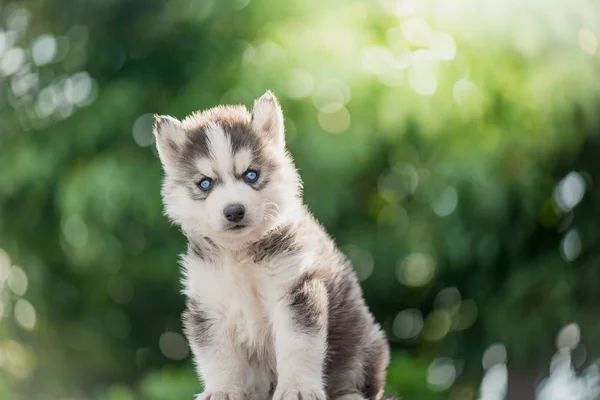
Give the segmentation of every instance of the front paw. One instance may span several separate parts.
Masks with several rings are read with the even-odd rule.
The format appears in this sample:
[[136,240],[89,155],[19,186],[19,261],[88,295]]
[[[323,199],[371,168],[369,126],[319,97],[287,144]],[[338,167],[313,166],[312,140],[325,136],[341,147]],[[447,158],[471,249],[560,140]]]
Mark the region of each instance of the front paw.
[[326,400],[326,395],[322,389],[306,389],[288,388],[284,388],[280,389],[278,388],[273,396],[273,400]]
[[195,400],[244,400],[244,396],[240,393],[233,392],[215,391],[210,392],[206,391],[195,396]]

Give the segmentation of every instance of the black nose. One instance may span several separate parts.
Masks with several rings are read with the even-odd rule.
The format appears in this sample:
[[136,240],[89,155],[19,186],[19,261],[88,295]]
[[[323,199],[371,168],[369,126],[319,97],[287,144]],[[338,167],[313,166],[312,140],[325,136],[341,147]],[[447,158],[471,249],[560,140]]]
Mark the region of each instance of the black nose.
[[231,222],[239,222],[244,218],[245,214],[245,207],[239,204],[235,204],[233,205],[229,205],[224,208],[223,212],[226,219]]

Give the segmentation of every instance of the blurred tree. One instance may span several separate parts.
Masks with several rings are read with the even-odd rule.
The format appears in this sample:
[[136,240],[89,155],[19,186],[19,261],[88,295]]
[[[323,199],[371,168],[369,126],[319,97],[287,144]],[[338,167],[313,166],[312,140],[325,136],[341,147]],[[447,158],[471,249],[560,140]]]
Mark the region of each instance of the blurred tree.
[[[305,181],[305,200],[354,262],[373,312],[385,327],[397,353],[390,368],[389,388],[411,399],[475,398],[483,367],[504,363],[534,377],[542,376],[557,346],[569,348],[578,367],[599,355],[600,215],[598,115],[600,101],[599,6],[591,0],[567,3],[551,0],[538,7],[518,0],[494,3],[463,0],[455,2],[225,0],[29,1],[6,1],[0,4],[0,363],[0,397],[10,399],[85,398],[118,399],[187,397],[200,389],[193,372],[186,343],[180,333],[179,314],[182,308],[177,261],[184,240],[162,215],[159,192],[161,176],[150,127],[153,112],[180,116],[221,103],[250,103],[267,88],[275,91],[284,105],[289,146]],[[566,334],[554,340],[561,328],[572,321],[581,331],[581,338]]]

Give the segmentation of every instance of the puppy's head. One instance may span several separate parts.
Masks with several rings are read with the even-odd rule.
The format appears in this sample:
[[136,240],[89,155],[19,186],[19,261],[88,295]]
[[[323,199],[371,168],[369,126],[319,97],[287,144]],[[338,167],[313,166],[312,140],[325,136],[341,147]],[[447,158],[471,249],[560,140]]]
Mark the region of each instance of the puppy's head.
[[167,215],[188,234],[205,236],[224,246],[235,247],[259,238],[268,231],[281,224],[299,203],[300,191],[300,181],[292,161],[285,148],[283,115],[278,101],[271,92],[267,92],[255,102],[252,112],[248,112],[243,106],[220,106],[190,115],[182,121],[168,116],[156,116],[154,131],[158,150],[165,174],[162,195]]

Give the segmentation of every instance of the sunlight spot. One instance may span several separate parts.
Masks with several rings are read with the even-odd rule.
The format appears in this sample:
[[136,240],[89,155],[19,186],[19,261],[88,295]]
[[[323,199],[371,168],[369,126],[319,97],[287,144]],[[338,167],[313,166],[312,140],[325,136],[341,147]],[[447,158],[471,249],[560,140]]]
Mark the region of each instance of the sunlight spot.
[[484,370],[487,370],[495,365],[500,364],[506,363],[507,359],[507,354],[505,346],[501,343],[497,343],[490,346],[486,349],[483,355],[482,360],[482,365]]
[[92,87],[93,83],[91,78],[87,72],[80,72],[75,74],[66,80],[65,84],[64,93],[65,98],[69,103],[74,104],[81,105],[85,103],[88,99],[92,91]]
[[233,3],[235,9],[237,10],[241,10],[247,6],[250,2],[252,0],[235,0]]
[[393,227],[396,232],[400,233],[404,233],[408,228],[410,224],[410,220],[408,214],[405,209],[396,204],[388,204],[380,210],[377,216],[378,223],[382,226],[389,227]]
[[23,8],[17,8],[8,15],[7,20],[7,26],[9,30],[19,32],[26,30],[28,26],[31,19],[31,14],[27,9]]
[[597,38],[591,30],[587,28],[580,28],[578,36],[579,43],[582,49],[586,52],[592,55],[596,53],[598,45]]
[[401,183],[402,189],[406,194],[410,194],[414,193],[418,186],[419,182],[419,175],[416,169],[412,164],[405,162],[400,162],[392,167],[394,174],[398,179]]
[[26,351],[24,347],[18,342],[14,340],[8,340],[4,346],[4,351],[6,358],[8,370],[14,375],[21,377],[24,377],[26,374]]
[[427,285],[433,278],[435,274],[436,266],[435,260],[431,256],[420,253],[413,253],[397,264],[396,275],[400,282],[409,287],[421,287]]
[[8,286],[13,292],[19,296],[23,296],[26,292],[28,287],[28,279],[26,273],[21,268],[17,266],[13,266],[10,271],[10,275],[8,279]]
[[447,61],[455,58],[456,54],[456,44],[453,38],[450,34],[443,32],[434,32],[429,38],[429,47],[432,52],[438,59]]
[[387,72],[390,66],[394,65],[395,62],[393,54],[387,49],[380,47],[373,46],[367,48],[363,50],[362,59],[362,65],[363,69],[369,73],[377,75],[382,74]]
[[461,105],[467,105],[478,98],[479,91],[476,85],[472,82],[466,79],[460,79],[453,85],[453,96],[457,104]]
[[437,308],[449,309],[449,311],[461,303],[461,295],[458,289],[454,287],[449,287],[441,290],[436,296],[434,300],[434,306]]
[[152,145],[154,142],[154,136],[153,132],[154,118],[153,114],[147,114],[142,115],[136,119],[133,125],[132,132],[133,138],[137,145],[141,147],[146,147]]
[[451,316],[447,311],[443,310],[434,310],[429,314],[425,320],[424,325],[422,332],[423,338],[428,341],[433,342],[442,340],[449,332],[451,327]]
[[415,192],[419,183],[419,176],[417,170],[412,164],[403,162],[393,166],[392,170],[387,173],[382,174],[379,178],[378,183],[378,188],[382,197],[391,203],[395,203],[411,194]]
[[479,400],[504,400],[506,395],[508,386],[508,372],[506,364],[500,363],[489,368],[486,372],[482,380],[480,388],[480,395]]
[[181,334],[174,332],[164,332],[160,337],[159,342],[159,346],[163,354],[168,358],[174,360],[182,360],[186,358],[189,354],[189,350],[187,342],[185,338]]
[[32,46],[31,50],[34,62],[37,66],[45,65],[53,61],[56,55],[57,51],[57,45],[56,40],[53,36],[49,35],[40,35],[35,41]]
[[582,244],[578,229],[571,229],[566,234],[561,242],[561,253],[563,257],[566,261],[574,261],[578,257],[581,252],[582,248]]
[[458,204],[458,195],[455,189],[450,186],[445,189],[442,193],[435,197],[431,201],[431,206],[433,210],[438,216],[443,217],[447,216],[454,212]]
[[28,73],[22,74],[18,73],[13,76],[11,83],[11,88],[16,97],[20,97],[25,95],[33,89],[37,85],[39,81],[39,77],[37,73]]
[[472,326],[475,322],[477,318],[478,312],[478,308],[475,302],[470,299],[466,299],[459,304],[457,313],[453,314],[453,323],[452,328],[457,331],[465,330]]
[[46,87],[39,92],[36,104],[36,109],[37,115],[41,118],[45,118],[51,115],[55,111],[58,106],[60,101],[58,97],[57,93],[53,87]]
[[556,185],[553,196],[556,203],[563,212],[567,212],[576,207],[583,198],[586,187],[584,178],[577,171],[573,171],[568,174]]
[[429,69],[418,69],[413,66],[409,69],[408,76],[408,80],[411,87],[414,91],[422,95],[430,96],[434,94],[437,88],[437,78],[435,73]]
[[427,382],[430,388],[436,391],[443,391],[451,387],[457,376],[457,370],[453,360],[443,357],[434,360],[429,366],[427,376]]
[[571,351],[575,349],[578,345],[580,341],[581,337],[581,332],[577,323],[571,323],[564,326],[560,331],[557,336],[556,341],[556,345],[557,349],[562,350],[567,350]]
[[2,284],[10,277],[11,265],[11,260],[9,256],[4,250],[0,248],[0,289],[2,288]]
[[23,299],[19,299],[15,305],[14,312],[14,316],[17,323],[23,328],[27,330],[31,330],[35,327],[36,321],[36,313],[34,307],[27,300]]
[[259,65],[266,65],[274,62],[284,58],[285,56],[285,50],[281,47],[275,43],[268,41],[262,43],[255,48],[252,60],[253,63]]
[[304,98],[308,96],[312,93],[314,85],[313,79],[310,73],[304,70],[298,69],[294,69],[288,73],[284,81],[284,85],[286,94],[289,98],[294,99],[300,99]]
[[431,33],[431,29],[429,25],[422,19],[417,17],[413,17],[404,21],[401,26],[404,36],[408,42],[416,46],[427,46],[429,42]]
[[333,112],[335,107],[340,108],[345,104],[349,102],[351,97],[351,93],[350,88],[346,82],[336,79],[329,79],[318,85],[312,96],[312,100],[315,107],[320,110],[329,112]]
[[419,2],[418,0],[396,0],[395,14],[400,17],[406,17],[414,14],[417,9]]
[[354,245],[347,245],[342,249],[343,251],[351,262],[356,274],[359,281],[363,281],[367,279],[372,273],[374,269],[374,262],[373,258],[371,254],[368,250],[362,248]]
[[9,46],[9,43],[8,36],[5,32],[1,31],[0,32],[0,55],[1,57]]
[[19,70],[23,64],[25,60],[25,55],[24,51],[20,48],[13,48],[7,51],[0,62],[0,69],[5,76],[8,76],[13,74]]
[[349,111],[345,107],[341,107],[336,109],[333,107],[330,109],[326,109],[319,111],[318,116],[318,120],[320,125],[326,132],[333,133],[341,133],[345,131],[349,128],[351,120]]
[[551,373],[559,372],[570,369],[571,365],[571,354],[569,349],[565,348],[558,350],[553,356],[551,360],[549,369]]
[[69,50],[71,46],[70,42],[69,37],[65,36],[58,36],[55,38],[56,46],[56,52],[52,62],[58,62],[63,60],[69,54]]
[[419,335],[423,327],[424,323],[422,313],[417,309],[407,309],[398,313],[393,321],[392,330],[395,336],[400,339],[412,339]]
[[64,237],[69,244],[75,248],[79,249],[84,247],[87,243],[88,239],[88,229],[84,221],[77,215],[72,215],[65,220],[63,224],[62,230]]

